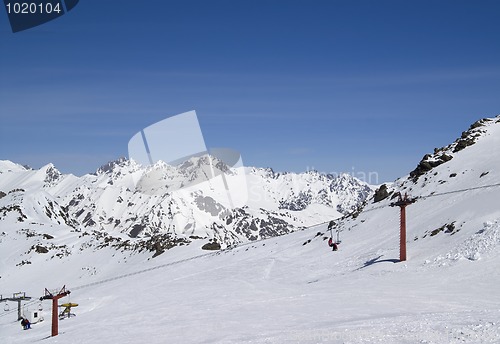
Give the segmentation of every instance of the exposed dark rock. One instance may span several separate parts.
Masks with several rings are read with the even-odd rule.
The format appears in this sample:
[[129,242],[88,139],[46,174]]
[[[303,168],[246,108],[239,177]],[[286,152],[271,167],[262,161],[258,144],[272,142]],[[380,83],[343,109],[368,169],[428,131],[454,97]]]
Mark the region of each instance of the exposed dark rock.
[[442,232],[452,235],[458,232],[460,230],[455,227],[455,221],[449,224],[445,224],[442,226],[438,228],[433,230],[430,232],[426,232],[423,238],[427,237],[428,234],[431,237],[436,235]]
[[35,247],[35,251],[38,253],[43,254],[50,252],[49,251],[46,247],[38,245]]
[[35,237],[39,234],[33,230],[25,228],[22,229],[17,231],[20,234],[25,234],[27,238]]
[[195,200],[196,204],[199,209],[204,211],[208,213],[213,216],[217,216],[218,215],[225,209],[223,205],[219,203],[211,197],[207,196],[198,196]]
[[374,201],[372,202],[376,203],[381,201],[387,198],[390,194],[388,191],[387,186],[386,184],[382,184],[375,192],[374,197]]
[[46,176],[44,180],[45,183],[50,184],[51,184],[59,179],[62,175],[54,166],[50,167],[46,170]]
[[135,224],[132,228],[132,229],[129,234],[130,237],[135,238],[144,230],[145,226],[140,224]]
[[471,139],[459,139],[461,140],[457,141],[455,148],[453,150],[454,154],[456,152],[458,152],[469,146],[473,145],[475,142],[475,140]]
[[455,227],[454,222],[453,223],[445,225],[446,231],[445,229],[444,233],[451,234],[455,231]]
[[24,260],[19,263],[15,265],[17,266],[20,266],[32,264],[31,262],[26,260],[26,261]]
[[83,224],[85,224],[85,227],[92,226],[96,225],[96,222],[92,219],[92,215],[89,211],[83,221]]
[[446,154],[442,154],[434,160],[432,156],[428,154],[426,154],[419,163],[416,168],[416,169],[410,172],[410,176],[415,183],[419,177],[436,167],[448,161],[452,160],[452,156]]
[[289,228],[290,225],[285,221],[281,219],[269,215],[268,221],[262,220],[260,222],[260,227],[259,234],[262,239],[283,235],[292,232]]
[[107,173],[112,172],[115,167],[121,167],[126,165],[128,161],[128,159],[124,157],[120,157],[119,159],[109,162],[101,166],[93,175],[98,175]]
[[24,222],[27,218],[27,217],[22,211],[21,207],[18,205],[11,205],[13,206],[9,206],[0,208],[0,220],[3,216],[4,217],[10,212],[16,212],[19,214],[18,219],[17,217],[18,222]]
[[305,192],[301,191],[298,195],[294,196],[293,191],[291,197],[287,200],[280,200],[279,205],[279,209],[286,209],[294,211],[299,211],[303,210],[309,206],[311,204],[312,196],[310,192]]
[[490,172],[489,171],[481,173],[480,178],[481,178],[485,176]]
[[77,206],[80,202],[80,201],[84,199],[84,196],[81,194],[78,195],[69,202],[68,206],[74,207]]
[[472,124],[469,129],[470,130],[480,127],[484,125],[483,123],[486,121],[488,121],[488,119],[482,119],[480,120],[479,120]]
[[7,194],[1,191],[0,192],[0,199],[6,196]]
[[440,157],[440,161],[441,160],[445,162],[452,160],[453,158],[452,156],[444,154],[443,153]]
[[9,194],[17,192],[25,192],[25,190],[21,188],[17,188],[12,190],[11,191],[10,189]]
[[205,250],[219,250],[221,249],[221,245],[217,242],[210,242],[202,246],[202,249]]

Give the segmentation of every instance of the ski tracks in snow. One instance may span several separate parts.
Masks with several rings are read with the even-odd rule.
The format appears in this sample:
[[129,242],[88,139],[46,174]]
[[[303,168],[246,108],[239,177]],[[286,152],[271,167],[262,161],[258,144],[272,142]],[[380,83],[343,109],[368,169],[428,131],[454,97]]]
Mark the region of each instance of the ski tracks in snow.
[[268,280],[275,265],[276,261],[276,259],[275,258],[271,258],[270,257],[269,262],[265,268],[264,269],[263,274],[263,278],[264,280]]

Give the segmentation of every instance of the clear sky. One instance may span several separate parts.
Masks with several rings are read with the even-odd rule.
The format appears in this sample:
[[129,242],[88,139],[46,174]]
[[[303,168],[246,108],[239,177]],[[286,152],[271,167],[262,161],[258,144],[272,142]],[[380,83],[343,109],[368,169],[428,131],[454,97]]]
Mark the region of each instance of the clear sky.
[[94,171],[105,162],[126,155],[128,141],[139,130],[169,116],[196,109],[207,146],[232,148],[240,151],[246,166],[271,167],[277,171],[303,171],[313,168],[323,172],[378,173],[380,182],[393,180],[411,171],[425,153],[451,142],[475,120],[500,114],[500,1],[355,1],[233,0],[229,1],[107,0],[81,0],[75,8],[62,17],[30,30],[12,34],[4,7],[0,11],[0,157],[37,168],[51,162],[63,172],[79,175]]

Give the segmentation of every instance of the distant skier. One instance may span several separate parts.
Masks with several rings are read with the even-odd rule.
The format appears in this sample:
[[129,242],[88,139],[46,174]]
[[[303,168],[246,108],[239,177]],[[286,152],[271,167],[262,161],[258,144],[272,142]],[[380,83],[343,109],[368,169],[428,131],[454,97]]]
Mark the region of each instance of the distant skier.
[[337,251],[338,249],[338,245],[335,241],[334,243],[332,238],[329,238],[328,244],[330,248],[331,246],[333,251]]
[[333,228],[335,227],[335,223],[333,220],[329,222],[328,228],[330,231],[331,236],[328,242],[329,247],[332,247],[333,252],[338,250],[338,243],[333,241]]
[[21,325],[22,325],[24,330],[30,329],[30,323],[28,319],[24,318],[21,321]]

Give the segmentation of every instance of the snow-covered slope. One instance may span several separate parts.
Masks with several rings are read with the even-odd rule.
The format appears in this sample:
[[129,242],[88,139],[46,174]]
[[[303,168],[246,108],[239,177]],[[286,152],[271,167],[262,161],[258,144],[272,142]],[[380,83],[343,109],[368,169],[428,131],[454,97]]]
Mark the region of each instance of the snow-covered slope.
[[[468,253],[464,243],[473,238],[473,242],[481,241],[484,236],[494,235],[495,224],[500,218],[500,209],[498,205],[500,186],[500,122],[499,117],[476,122],[456,141],[448,146],[438,149],[432,154],[425,155],[415,170],[388,187],[388,197],[376,203],[372,201],[356,219],[350,219],[345,222],[347,229],[358,227],[382,232],[390,224],[393,228],[397,228],[399,209],[387,206],[396,200],[398,194],[407,194],[416,199],[416,203],[407,206],[407,235],[409,256],[415,258],[426,257],[426,264],[451,264],[458,258],[479,259],[483,250],[487,251],[492,248],[477,247]],[[457,249],[462,246],[462,253],[450,254],[451,248]],[[380,235],[380,242],[385,245],[384,236]],[[448,252],[441,252],[444,247]]]
[[[55,260],[38,253],[35,263],[13,266],[26,244],[32,240],[29,233],[21,232],[25,237],[14,237],[12,233],[3,229],[0,240],[2,258],[0,286],[2,293],[25,291],[31,296],[41,296],[44,287],[59,288],[65,284],[73,293],[62,301],[79,302],[76,317],[60,321],[60,336],[50,339],[49,302],[44,303],[45,321],[34,325],[31,331],[23,331],[15,321],[15,312],[0,314],[0,335],[8,343],[45,342],[100,343],[114,342],[127,343],[500,343],[500,209],[497,201],[500,197],[500,117],[478,122],[456,142],[425,157],[414,172],[384,187],[368,199],[364,208],[335,222],[342,242],[339,251],[333,252],[327,245],[328,232],[325,224],[286,235],[249,243],[208,254],[194,245],[177,246],[152,260],[150,254],[123,252],[108,245],[90,254],[87,249]],[[399,208],[390,206],[400,191],[418,199],[406,208],[408,261],[399,263]],[[39,227],[54,234],[53,245],[71,247],[83,233],[67,233],[62,214],[58,223]],[[37,300],[25,308],[38,308]],[[12,199],[18,191],[3,197]],[[274,173],[271,182],[281,177]],[[459,142],[471,139],[468,145]],[[17,216],[15,210],[8,216]]]

